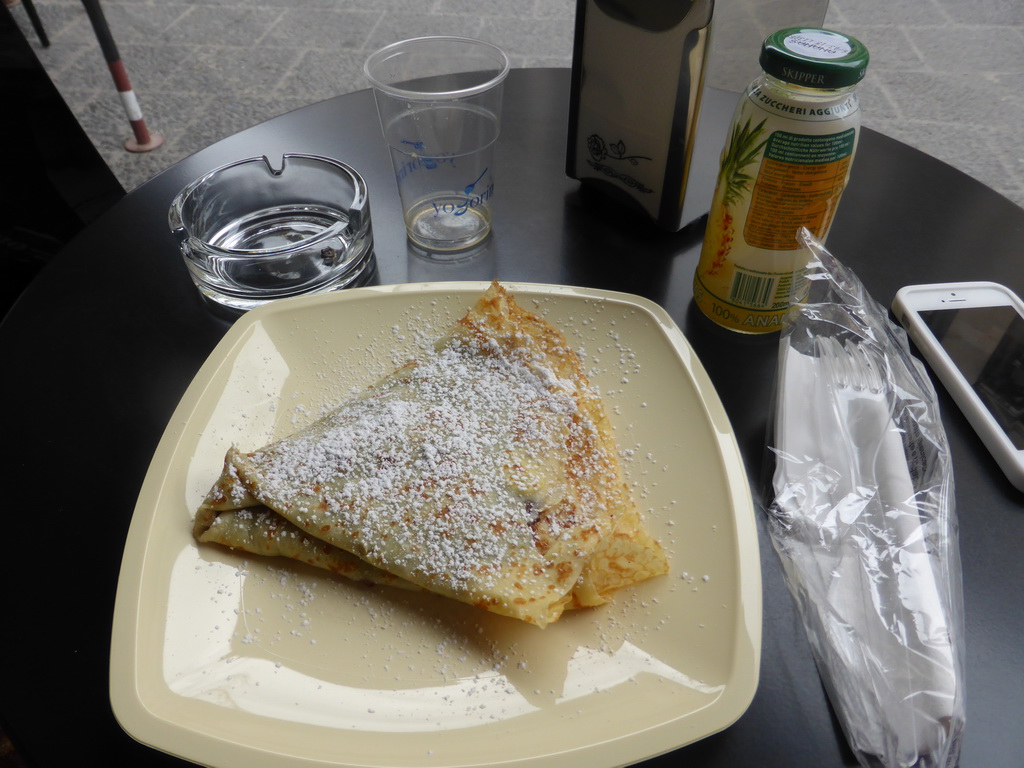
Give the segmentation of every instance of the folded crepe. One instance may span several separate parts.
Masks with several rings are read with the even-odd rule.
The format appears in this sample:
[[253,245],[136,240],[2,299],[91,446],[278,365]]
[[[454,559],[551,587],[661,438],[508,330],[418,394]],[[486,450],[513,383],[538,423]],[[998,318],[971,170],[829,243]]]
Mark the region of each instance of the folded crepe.
[[294,558],[359,581],[425,590],[544,627],[568,609],[604,604],[616,590],[668,571],[665,551],[646,530],[624,480],[612,431],[600,396],[590,387],[578,358],[562,334],[543,319],[522,309],[496,282],[428,353],[399,369],[304,430],[248,454],[230,448],[221,474],[194,518],[195,538],[252,553]]

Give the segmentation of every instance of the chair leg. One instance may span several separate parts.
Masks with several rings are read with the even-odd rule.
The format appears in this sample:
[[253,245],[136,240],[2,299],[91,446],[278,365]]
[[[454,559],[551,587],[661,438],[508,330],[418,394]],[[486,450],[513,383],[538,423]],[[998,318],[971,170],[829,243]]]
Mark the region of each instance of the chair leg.
[[39,38],[40,42],[43,47],[49,47],[50,42],[34,5],[33,0],[21,0],[26,12],[33,27]]

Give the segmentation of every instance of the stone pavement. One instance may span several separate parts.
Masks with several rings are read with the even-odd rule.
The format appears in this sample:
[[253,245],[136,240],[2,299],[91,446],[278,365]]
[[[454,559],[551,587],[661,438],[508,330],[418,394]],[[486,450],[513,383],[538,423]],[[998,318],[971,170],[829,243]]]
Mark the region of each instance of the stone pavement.
[[[56,85],[122,183],[130,189],[177,160],[225,136],[293,108],[365,87],[361,64],[369,52],[389,42],[421,34],[452,34],[479,37],[502,45],[516,67],[570,65],[575,0],[102,0],[102,5],[150,129],[165,134],[166,144],[150,154],[129,154],[121,145],[131,133],[88,19],[79,0],[35,0],[53,44],[47,50],[39,47],[22,8],[12,8]],[[755,74],[757,41],[775,28],[825,19],[826,26],[860,37],[873,57],[861,93],[865,124],[944,160],[1024,206],[1024,1],[1016,0],[833,0],[825,12],[825,0],[719,0],[716,15],[714,85],[739,90]]]

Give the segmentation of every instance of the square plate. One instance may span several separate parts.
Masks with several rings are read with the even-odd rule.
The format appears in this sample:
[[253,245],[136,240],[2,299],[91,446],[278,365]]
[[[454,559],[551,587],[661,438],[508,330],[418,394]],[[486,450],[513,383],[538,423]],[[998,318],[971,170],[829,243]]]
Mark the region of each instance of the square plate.
[[568,613],[546,630],[437,597],[362,586],[286,559],[260,558],[194,542],[191,517],[222,468],[223,454],[232,443],[248,451],[295,430],[424,349],[484,293],[486,283],[436,283],[375,287],[281,301],[249,312],[236,322],[198,373],[182,399],[155,453],[132,520],[120,573],[112,636],[111,701],[120,725],[135,738],[157,749],[217,768],[308,766],[515,766],[603,768],[630,764],[692,742],[729,726],[747,709],[757,686],[761,638],[761,586],[753,502],[735,439],[713,386],[682,334],[662,307],[639,297],[597,290],[526,284],[507,285],[523,307],[543,315],[566,334],[607,403],[628,479],[649,526],[669,551],[672,573],[619,592],[608,606]]

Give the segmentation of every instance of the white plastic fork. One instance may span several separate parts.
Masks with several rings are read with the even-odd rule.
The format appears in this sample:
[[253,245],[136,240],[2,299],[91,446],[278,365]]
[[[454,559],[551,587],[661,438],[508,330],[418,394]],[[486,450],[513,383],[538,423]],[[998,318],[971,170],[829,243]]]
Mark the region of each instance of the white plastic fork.
[[833,688],[847,710],[851,741],[866,753],[888,754],[895,742],[904,765],[930,766],[930,758],[944,743],[954,709],[956,680],[947,608],[935,576],[901,431],[893,414],[895,398],[884,361],[866,342],[840,341],[834,337],[816,337],[818,391],[827,401],[817,404],[821,445],[827,445],[829,421],[834,428],[833,445],[824,452],[837,480],[833,493],[832,529],[817,533],[833,540],[828,574],[818,566],[807,571],[828,580],[816,590],[827,602],[815,607],[827,647],[819,648]]

